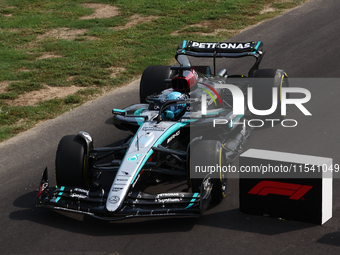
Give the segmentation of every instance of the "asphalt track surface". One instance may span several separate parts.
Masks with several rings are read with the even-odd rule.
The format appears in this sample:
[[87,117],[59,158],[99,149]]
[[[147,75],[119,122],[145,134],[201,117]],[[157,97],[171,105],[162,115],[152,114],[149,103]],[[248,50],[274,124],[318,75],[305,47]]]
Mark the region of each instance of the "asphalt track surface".
[[[0,254],[7,254],[251,254],[340,254],[340,203],[339,198],[340,184],[339,179],[334,179],[333,197],[333,218],[321,227],[317,225],[242,214],[239,214],[238,179],[229,179],[227,196],[221,204],[206,211],[200,219],[159,219],[129,220],[112,223],[70,215],[66,215],[43,209],[34,208],[36,192],[43,168],[48,165],[51,180],[53,176],[54,157],[57,144],[62,136],[68,134],[75,134],[80,130],[88,131],[93,137],[96,147],[109,145],[123,138],[126,134],[115,129],[111,123],[111,108],[120,108],[138,101],[138,81],[128,86],[120,88],[98,99],[53,120],[46,122],[31,130],[0,144]],[[262,40],[267,52],[260,68],[282,68],[292,77],[340,77],[339,48],[340,2],[336,0],[313,0],[308,3],[281,16],[263,23],[234,37],[232,41]],[[340,163],[339,126],[339,105],[340,87],[336,86],[324,88],[321,86],[312,88],[312,101],[308,106],[314,117],[302,118],[297,109],[290,112],[291,118],[301,119],[297,128],[289,129],[280,127],[261,129],[253,132],[246,145],[246,149],[253,148],[272,150],[333,158],[333,163]]]

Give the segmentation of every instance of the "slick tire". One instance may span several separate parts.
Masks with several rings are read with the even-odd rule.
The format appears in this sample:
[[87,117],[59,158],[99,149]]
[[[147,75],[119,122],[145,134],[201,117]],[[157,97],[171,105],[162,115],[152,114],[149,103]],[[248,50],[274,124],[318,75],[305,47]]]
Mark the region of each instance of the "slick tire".
[[88,168],[86,165],[87,160],[86,149],[86,143],[82,137],[74,135],[69,135],[63,137],[60,141],[56,152],[55,169],[56,185],[60,187],[61,186],[66,186],[71,187],[75,186],[85,188],[89,188],[89,173]]
[[165,80],[173,78],[176,73],[172,69],[171,71],[170,66],[149,66],[144,70],[140,83],[140,103],[147,103],[146,101],[146,97],[154,94],[158,94],[164,90],[170,88],[170,83],[166,83]]
[[[221,167],[226,163],[223,156],[222,147],[220,142],[216,140],[201,140],[193,145],[191,149],[190,166],[191,173],[194,173],[196,166],[202,167],[201,170],[205,167],[211,166],[215,166],[219,165]],[[227,182],[226,174],[221,171],[212,175],[211,180],[213,185],[212,192],[212,202],[218,203],[222,201],[226,194]],[[191,187],[193,193],[200,193],[201,189],[203,178],[191,178]]]
[[263,116],[257,115],[253,113],[252,114],[253,117],[263,119],[269,118],[274,119],[282,119],[285,117],[281,115],[281,91],[283,87],[287,87],[289,86],[287,74],[283,70],[277,69],[259,69],[254,72],[253,77],[249,86],[252,87],[253,93],[253,105],[256,110],[267,110],[271,108],[273,103],[272,100],[273,99],[272,92],[272,87],[277,88],[278,93],[277,94],[277,108],[272,114]]

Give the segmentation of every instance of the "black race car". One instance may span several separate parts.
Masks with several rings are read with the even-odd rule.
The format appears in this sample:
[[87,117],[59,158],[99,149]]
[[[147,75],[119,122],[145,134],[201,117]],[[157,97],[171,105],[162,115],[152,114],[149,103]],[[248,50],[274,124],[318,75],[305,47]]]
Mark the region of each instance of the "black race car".
[[[210,166],[222,167],[231,164],[239,154],[251,130],[248,126],[235,124],[244,122],[244,113],[238,111],[241,106],[238,101],[247,94],[248,88],[252,88],[253,104],[256,109],[269,109],[272,103],[272,88],[281,88],[288,85],[287,76],[284,71],[275,69],[258,69],[263,56],[263,45],[260,41],[241,43],[204,43],[189,40],[179,43],[176,54],[177,66],[150,66],[146,68],[140,82],[140,103],[129,106],[124,109],[113,109],[113,121],[116,128],[133,132],[119,146],[113,147],[94,148],[91,136],[85,132],[63,137],[58,145],[55,164],[56,187],[49,187],[48,172],[44,170],[37,198],[37,206],[85,214],[101,219],[116,220],[132,217],[151,216],[200,216],[212,201],[219,202],[225,197],[227,185],[227,174],[221,171],[214,174],[210,171],[197,171],[197,167],[202,170]],[[255,63],[250,69],[247,75],[227,75],[225,68],[216,73],[216,58],[239,58],[248,56],[255,58]],[[209,66],[192,66],[190,57],[210,58],[213,63],[213,69]],[[280,119],[280,105],[276,111],[272,112],[271,117]],[[235,94],[239,93],[237,99],[233,100]],[[262,80],[249,78],[267,78]],[[276,98],[280,102],[280,93]]]

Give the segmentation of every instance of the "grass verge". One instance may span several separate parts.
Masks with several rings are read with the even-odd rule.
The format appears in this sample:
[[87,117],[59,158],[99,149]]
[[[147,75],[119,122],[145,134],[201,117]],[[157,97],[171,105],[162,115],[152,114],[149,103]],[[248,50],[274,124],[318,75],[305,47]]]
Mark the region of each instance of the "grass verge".
[[[230,0],[226,1],[208,0],[185,1],[179,0],[158,1],[154,0],[92,0],[90,4],[88,0],[51,0],[47,1],[35,0],[5,0],[0,3],[0,142],[32,127],[40,121],[53,118],[82,104],[115,86],[128,83],[139,77],[145,68],[150,65],[167,65],[173,63],[175,50],[179,42],[185,39],[208,41],[220,41],[235,35],[242,29],[278,15],[287,9],[303,3],[307,0]],[[40,101],[33,100],[30,106],[30,94],[35,96],[47,88],[62,87],[66,90],[75,85],[79,90],[63,97],[43,94]],[[28,101],[24,104],[19,104],[24,100]]]

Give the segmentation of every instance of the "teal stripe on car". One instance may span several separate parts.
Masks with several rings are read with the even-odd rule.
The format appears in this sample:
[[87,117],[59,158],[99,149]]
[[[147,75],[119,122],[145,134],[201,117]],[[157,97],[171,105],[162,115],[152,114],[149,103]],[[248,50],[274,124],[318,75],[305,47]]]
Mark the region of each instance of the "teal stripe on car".
[[[146,109],[148,108],[142,108],[137,110],[134,112],[134,115],[141,115],[141,112]],[[144,118],[136,118],[137,123],[138,125],[142,125],[144,122]]]
[[255,50],[257,50],[261,43],[261,41],[259,41],[255,47]]
[[197,196],[200,194],[198,193],[194,193],[194,194],[190,202],[190,203],[185,209],[189,208],[194,205],[194,201],[195,203]]
[[[160,144],[172,134],[182,127],[188,124],[186,123],[176,123],[173,125],[165,131],[155,143],[153,146],[157,146]],[[151,148],[144,158],[135,175],[131,183],[131,185],[132,185],[145,163],[149,158],[152,155],[153,151]]]
[[160,144],[166,139],[173,133],[182,127],[183,127],[189,123],[176,123],[173,125],[167,130],[162,135],[156,142],[154,145],[154,146],[158,146]]
[[125,113],[125,110],[117,109],[113,109],[114,113],[115,112]]
[[62,195],[65,188],[65,186],[61,186],[60,189],[61,192],[58,193],[58,197],[56,198],[56,202],[58,202],[61,198]]
[[191,122],[194,122],[198,120],[199,119],[185,119],[181,121],[184,122],[189,122],[187,123]]
[[185,40],[183,41],[182,50],[183,48],[182,53],[185,53],[185,49],[186,43],[188,41]]

